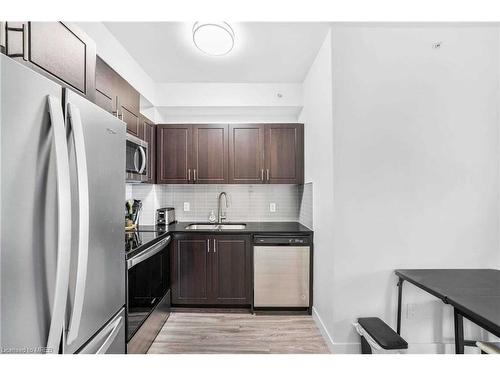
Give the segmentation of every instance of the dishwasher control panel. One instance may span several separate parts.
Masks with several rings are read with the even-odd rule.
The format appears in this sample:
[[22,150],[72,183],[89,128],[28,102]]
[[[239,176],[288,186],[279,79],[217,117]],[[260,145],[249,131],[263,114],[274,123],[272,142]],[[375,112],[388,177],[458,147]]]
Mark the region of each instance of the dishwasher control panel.
[[255,245],[280,245],[301,246],[310,246],[311,241],[309,236],[271,236],[255,235],[253,241]]

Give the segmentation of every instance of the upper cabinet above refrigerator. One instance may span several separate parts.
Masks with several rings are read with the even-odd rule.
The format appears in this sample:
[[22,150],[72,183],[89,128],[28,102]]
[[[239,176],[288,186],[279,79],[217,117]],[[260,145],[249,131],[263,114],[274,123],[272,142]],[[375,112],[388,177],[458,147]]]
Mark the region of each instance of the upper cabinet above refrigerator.
[[143,139],[141,132],[142,128],[142,124],[140,118],[140,94],[122,77],[115,71],[103,60],[98,56],[96,60],[96,104],[119,118],[127,124],[127,132],[132,135]]
[[6,55],[17,60],[65,87],[68,87],[91,101],[95,99],[95,77],[96,49],[95,42],[75,25],[67,22],[6,22],[5,35]]

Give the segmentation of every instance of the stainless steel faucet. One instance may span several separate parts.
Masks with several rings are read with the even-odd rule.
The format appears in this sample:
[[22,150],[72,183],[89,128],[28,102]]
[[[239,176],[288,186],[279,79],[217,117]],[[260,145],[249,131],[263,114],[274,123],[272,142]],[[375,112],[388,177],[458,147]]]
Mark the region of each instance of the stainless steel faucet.
[[221,192],[218,197],[218,222],[219,224],[223,222],[222,221],[226,219],[226,212],[222,213],[221,203],[221,199],[224,195],[225,206],[226,210],[228,208],[227,199],[227,193],[225,192]]

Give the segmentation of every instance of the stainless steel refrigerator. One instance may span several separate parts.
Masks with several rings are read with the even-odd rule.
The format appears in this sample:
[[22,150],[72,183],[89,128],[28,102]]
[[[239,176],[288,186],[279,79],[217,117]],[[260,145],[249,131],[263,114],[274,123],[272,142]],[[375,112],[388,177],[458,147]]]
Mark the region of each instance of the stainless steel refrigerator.
[[4,353],[125,353],[125,263],[123,225],[123,201],[125,194],[125,124],[107,112],[70,90],[66,89],[15,61],[0,54],[0,153],[1,157],[0,172],[0,265],[0,350]]

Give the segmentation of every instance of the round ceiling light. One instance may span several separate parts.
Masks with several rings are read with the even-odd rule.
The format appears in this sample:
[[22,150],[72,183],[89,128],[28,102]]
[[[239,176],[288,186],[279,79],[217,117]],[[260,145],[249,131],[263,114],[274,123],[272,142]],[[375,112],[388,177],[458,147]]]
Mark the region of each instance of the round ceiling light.
[[195,22],[192,31],[194,44],[198,49],[206,54],[213,56],[220,56],[228,54],[233,48],[235,35],[233,30],[229,24],[225,22]]

